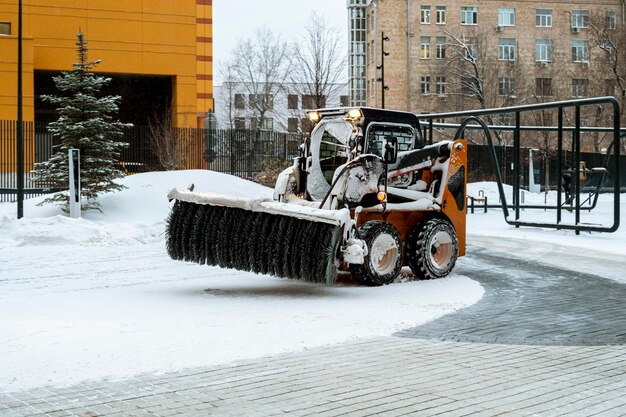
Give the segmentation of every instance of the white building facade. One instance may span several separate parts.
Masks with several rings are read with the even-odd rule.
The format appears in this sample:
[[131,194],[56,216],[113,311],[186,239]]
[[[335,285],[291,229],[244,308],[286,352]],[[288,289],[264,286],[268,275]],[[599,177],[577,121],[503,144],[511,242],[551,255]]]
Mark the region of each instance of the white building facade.
[[[306,117],[306,111],[317,108],[316,101],[316,96],[305,93],[313,90],[310,86],[293,84],[285,84],[281,86],[273,86],[264,89],[269,94],[259,94],[251,93],[256,90],[243,83],[224,83],[214,88],[215,106],[215,115],[218,129],[244,129],[289,132],[307,132],[310,126]],[[320,97],[320,107],[343,107],[349,105],[348,97],[349,93],[348,84],[333,84],[326,88],[327,94]]]

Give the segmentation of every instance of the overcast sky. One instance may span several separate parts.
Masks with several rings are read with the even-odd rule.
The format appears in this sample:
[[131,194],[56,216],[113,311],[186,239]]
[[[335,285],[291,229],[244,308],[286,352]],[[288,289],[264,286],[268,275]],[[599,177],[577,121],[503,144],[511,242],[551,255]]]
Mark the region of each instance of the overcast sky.
[[327,19],[330,25],[338,28],[344,33],[347,40],[347,13],[345,0],[315,0],[311,1],[293,0],[213,0],[213,49],[214,81],[215,85],[221,85],[220,68],[224,61],[229,59],[232,51],[238,39],[252,38],[256,29],[265,26],[280,34],[283,40],[290,41],[296,38],[303,28],[312,12],[316,11]]

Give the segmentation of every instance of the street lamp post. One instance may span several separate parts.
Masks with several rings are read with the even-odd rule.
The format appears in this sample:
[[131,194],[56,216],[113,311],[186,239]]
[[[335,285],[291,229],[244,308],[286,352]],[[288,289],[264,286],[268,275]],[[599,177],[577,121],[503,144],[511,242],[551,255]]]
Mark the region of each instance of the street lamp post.
[[384,110],[385,106],[385,91],[390,88],[385,84],[384,77],[384,58],[389,55],[389,52],[385,52],[384,43],[389,41],[390,39],[384,35],[384,32],[381,32],[381,64],[376,67],[381,71],[381,76],[376,81],[381,83],[381,106]]
[[17,165],[16,169],[17,173],[16,183],[17,189],[17,219],[23,218],[24,186],[24,154],[23,131],[23,96],[22,63],[22,0],[18,0],[18,57],[17,100],[17,115],[16,138],[16,159]]

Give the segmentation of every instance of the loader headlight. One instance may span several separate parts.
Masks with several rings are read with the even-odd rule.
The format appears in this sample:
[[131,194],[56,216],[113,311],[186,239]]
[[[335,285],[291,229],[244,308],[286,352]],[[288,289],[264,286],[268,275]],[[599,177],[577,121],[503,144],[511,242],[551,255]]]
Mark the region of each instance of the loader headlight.
[[386,197],[386,193],[381,191],[377,193],[377,199],[381,202],[382,202],[386,201],[387,195]]
[[319,112],[313,111],[309,111],[311,112],[307,112],[307,116],[310,122],[315,123],[319,122],[321,118]]
[[347,117],[349,120],[356,121],[360,120],[363,116],[363,115],[360,109],[350,109],[347,114]]

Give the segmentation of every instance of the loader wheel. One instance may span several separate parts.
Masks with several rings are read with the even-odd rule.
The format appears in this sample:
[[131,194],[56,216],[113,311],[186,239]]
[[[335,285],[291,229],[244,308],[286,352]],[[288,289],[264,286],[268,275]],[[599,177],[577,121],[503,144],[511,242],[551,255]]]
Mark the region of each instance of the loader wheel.
[[458,239],[455,230],[448,221],[441,219],[431,219],[422,224],[417,225],[408,236],[406,244],[406,252],[409,265],[412,271],[418,278],[427,279],[441,278],[447,276],[452,270],[455,264],[458,254]]
[[401,238],[399,233],[393,225],[383,221],[370,221],[359,227],[358,231],[360,239],[364,240],[368,250],[368,255],[365,256],[363,264],[350,264],[350,270],[354,278],[362,284],[372,286],[378,286],[387,284],[394,281],[399,273],[402,266],[402,255],[403,251]]

